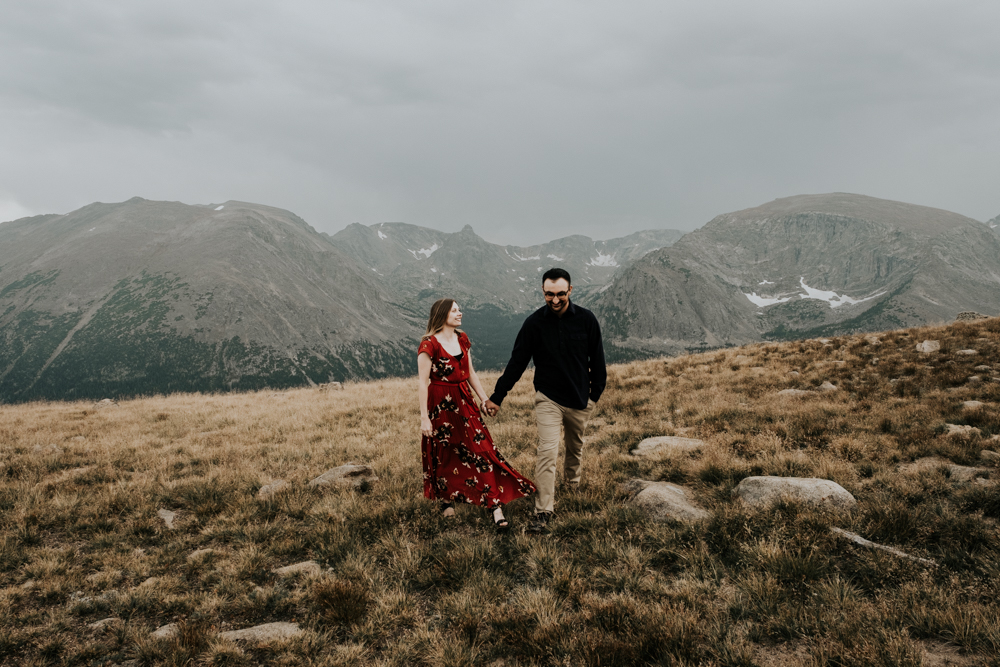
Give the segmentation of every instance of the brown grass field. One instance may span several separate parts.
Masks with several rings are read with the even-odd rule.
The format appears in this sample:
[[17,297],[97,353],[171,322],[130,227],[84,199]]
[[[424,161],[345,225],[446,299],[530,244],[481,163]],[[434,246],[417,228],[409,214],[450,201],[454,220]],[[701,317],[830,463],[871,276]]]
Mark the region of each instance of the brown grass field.
[[[551,536],[524,535],[531,500],[511,503],[512,534],[498,537],[479,508],[460,506],[457,519],[447,522],[422,495],[415,378],[346,385],[343,391],[298,390],[140,398],[102,409],[89,401],[0,405],[0,664],[9,665],[860,665],[1000,665],[1000,496],[995,465],[979,461],[983,449],[1000,450],[1000,336],[1000,318],[881,334],[877,345],[860,335],[740,348],[610,367],[608,388],[588,431],[583,488],[559,495]],[[834,479],[858,498],[858,509],[841,516],[788,501],[766,511],[750,510],[731,495],[736,483],[752,474]],[[630,503],[622,484],[633,477],[683,484],[713,516],[696,523],[654,523]],[[517,468],[532,476],[535,440],[530,377],[525,377],[490,426],[499,448]],[[701,452],[659,460],[634,458],[629,451],[646,436],[677,434],[706,440]],[[357,489],[310,489],[308,480],[349,461],[371,464],[381,480]],[[275,621],[297,622],[305,631],[300,637],[257,644],[220,639],[219,632]],[[932,567],[857,546],[830,534],[835,525],[940,564]],[[281,578],[273,569],[311,559],[322,565],[322,573]],[[828,380],[840,390],[793,398],[775,395],[781,388],[815,388]],[[948,463],[982,467],[977,480],[952,480]],[[258,499],[257,489],[277,478],[292,484],[271,499]],[[922,356],[914,347],[924,339],[941,340],[941,351]],[[972,435],[947,436],[945,423],[978,426]],[[170,622],[179,626],[172,639],[152,638],[151,631]],[[179,513],[173,530],[156,515],[161,507]],[[913,469],[900,466],[926,456],[940,462]],[[120,619],[97,631],[87,625],[109,617]],[[484,386],[491,389],[497,375],[483,373]],[[34,452],[54,443],[62,453]]]

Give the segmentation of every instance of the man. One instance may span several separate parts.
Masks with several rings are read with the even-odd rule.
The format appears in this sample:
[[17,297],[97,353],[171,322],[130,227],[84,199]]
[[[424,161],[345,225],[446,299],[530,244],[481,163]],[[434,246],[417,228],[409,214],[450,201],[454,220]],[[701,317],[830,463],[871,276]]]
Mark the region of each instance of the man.
[[570,302],[572,287],[569,272],[554,267],[542,275],[542,285],[546,305],[528,316],[519,332],[509,361],[503,374],[497,381],[493,395],[483,404],[488,415],[496,416],[505,397],[521,377],[530,359],[534,361],[535,410],[539,439],[534,482],[538,489],[535,501],[535,513],[527,531],[540,534],[547,533],[554,507],[556,467],[561,425],[565,434],[564,483],[570,488],[577,488],[580,482],[583,435],[586,423],[606,386],[606,369],[600,327],[593,313]]

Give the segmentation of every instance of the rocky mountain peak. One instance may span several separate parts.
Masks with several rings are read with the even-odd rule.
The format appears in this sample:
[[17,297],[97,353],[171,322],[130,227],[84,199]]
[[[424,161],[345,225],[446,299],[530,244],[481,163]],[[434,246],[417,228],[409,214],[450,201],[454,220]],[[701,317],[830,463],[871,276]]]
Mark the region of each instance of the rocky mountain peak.
[[718,216],[705,227],[712,228],[721,227],[733,224],[750,225],[811,216],[814,220],[833,217],[872,222],[901,231],[926,236],[934,236],[958,226],[973,224],[975,220],[945,210],[848,193],[829,193],[825,194],[800,195],[778,199],[760,206]]

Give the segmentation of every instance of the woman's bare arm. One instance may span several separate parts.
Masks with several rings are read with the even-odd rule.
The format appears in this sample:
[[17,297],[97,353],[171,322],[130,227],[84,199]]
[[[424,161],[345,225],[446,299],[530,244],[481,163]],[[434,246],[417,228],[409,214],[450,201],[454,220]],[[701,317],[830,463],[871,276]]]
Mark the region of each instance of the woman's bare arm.
[[479,398],[481,403],[485,403],[488,399],[488,396],[482,386],[477,374],[474,369],[471,356],[471,349],[465,353],[468,355],[469,373],[469,382]]

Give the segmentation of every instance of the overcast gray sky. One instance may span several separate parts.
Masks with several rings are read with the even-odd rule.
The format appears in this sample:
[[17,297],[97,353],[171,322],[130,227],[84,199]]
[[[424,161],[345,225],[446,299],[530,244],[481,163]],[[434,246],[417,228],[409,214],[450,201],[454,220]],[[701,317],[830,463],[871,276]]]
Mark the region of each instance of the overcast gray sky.
[[881,0],[714,2],[547,0],[323,0],[7,0],[0,8],[0,221],[37,213],[64,213],[94,201],[121,201],[134,196],[199,204],[238,199],[287,208],[329,234],[353,222],[403,221],[453,232],[467,223],[493,242],[531,244],[579,232],[602,240],[646,228],[694,229],[718,214],[797,194],[844,191],[944,208],[984,221],[1000,213],[1000,1]]

